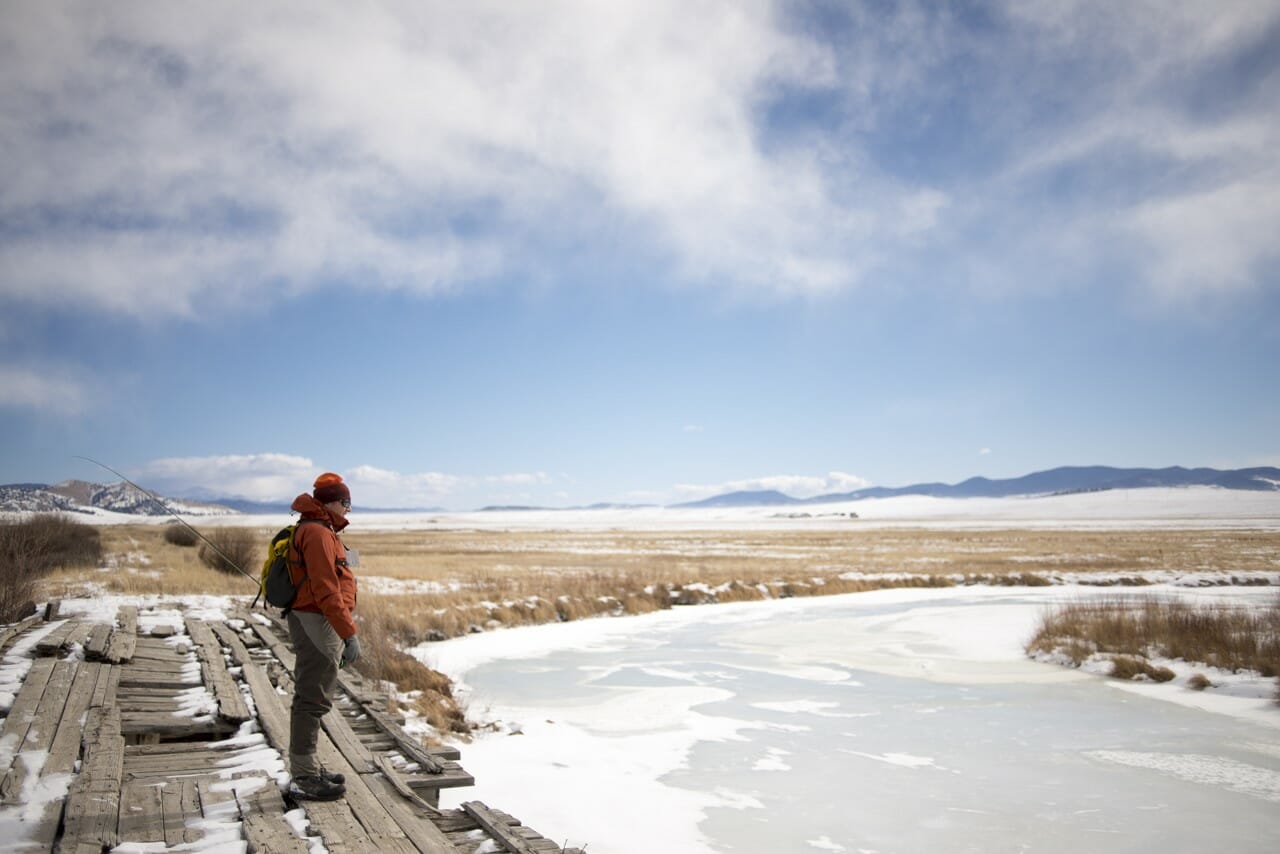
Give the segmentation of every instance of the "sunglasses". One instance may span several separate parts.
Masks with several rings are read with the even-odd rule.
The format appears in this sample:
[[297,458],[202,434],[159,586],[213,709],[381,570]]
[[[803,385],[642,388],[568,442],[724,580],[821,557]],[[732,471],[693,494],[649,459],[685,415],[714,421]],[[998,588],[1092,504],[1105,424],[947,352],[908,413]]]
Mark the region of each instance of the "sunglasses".
[[341,506],[346,510],[350,510],[352,505],[350,499],[341,499]]

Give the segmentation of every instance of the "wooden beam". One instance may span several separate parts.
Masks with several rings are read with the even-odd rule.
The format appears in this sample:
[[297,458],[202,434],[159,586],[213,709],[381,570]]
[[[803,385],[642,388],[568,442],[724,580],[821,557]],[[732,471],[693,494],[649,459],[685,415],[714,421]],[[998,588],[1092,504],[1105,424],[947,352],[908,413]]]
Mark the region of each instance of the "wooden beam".
[[135,651],[137,643],[137,606],[121,606],[118,611],[117,618],[118,625],[111,635],[104,658],[109,662],[117,664],[131,660]]
[[251,716],[238,685],[227,670],[221,644],[204,621],[189,618],[186,622],[188,631],[196,648],[196,653],[200,661],[205,685],[213,694],[218,704],[218,715],[224,719],[238,724],[249,720]]
[[278,789],[273,780],[263,777],[263,784],[250,793],[238,786],[235,790],[235,798],[238,806],[249,854],[260,852],[275,854],[305,854],[309,850],[306,842],[292,833],[290,828],[283,818],[284,804]]
[[481,802],[473,801],[461,804],[461,808],[468,814],[492,837],[508,851],[514,854],[541,854],[531,842],[514,831],[510,824],[496,812]]
[[83,740],[84,757],[80,774],[73,780],[64,811],[64,833],[55,850],[80,854],[100,854],[104,849],[114,847],[118,840],[118,819],[124,755],[124,740],[120,728],[120,712],[112,707],[93,707],[88,713]]
[[224,624],[214,624],[212,628],[215,633],[230,650],[232,658],[242,669],[242,674],[257,708],[259,720],[268,743],[287,757],[289,741],[289,715],[281,697],[277,693],[265,670],[251,655],[237,634]]
[[25,618],[16,624],[0,629],[0,653],[8,646],[10,642],[26,632],[31,626],[43,621],[43,616],[40,612]]

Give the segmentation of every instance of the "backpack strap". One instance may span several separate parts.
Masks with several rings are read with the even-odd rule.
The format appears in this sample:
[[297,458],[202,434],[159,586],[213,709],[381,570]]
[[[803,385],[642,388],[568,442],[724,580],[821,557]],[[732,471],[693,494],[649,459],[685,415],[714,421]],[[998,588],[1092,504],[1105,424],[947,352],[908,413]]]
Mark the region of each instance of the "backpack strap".
[[[294,527],[294,531],[291,540],[292,548],[296,549],[299,559],[296,563],[291,560],[289,561],[291,565],[301,566],[304,571],[304,575],[295,586],[295,589],[308,579],[308,574],[306,573],[305,560],[300,544],[297,543],[297,537],[298,531],[304,524],[311,523],[323,524],[327,527],[331,527],[325,520],[314,518],[302,518]],[[282,616],[286,617],[292,609],[292,607],[282,609]]]

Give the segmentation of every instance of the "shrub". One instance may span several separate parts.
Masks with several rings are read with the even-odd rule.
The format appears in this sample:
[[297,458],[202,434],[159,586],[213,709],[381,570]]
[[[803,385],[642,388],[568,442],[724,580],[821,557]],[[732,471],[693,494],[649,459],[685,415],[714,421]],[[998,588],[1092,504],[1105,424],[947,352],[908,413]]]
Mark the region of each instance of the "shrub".
[[1187,680],[1187,687],[1192,690],[1201,691],[1212,686],[1213,683],[1202,673],[1195,673]]
[[165,526],[163,538],[165,542],[182,547],[193,547],[199,542],[199,538],[193,530],[182,524],[172,523]]
[[1168,682],[1175,678],[1174,672],[1168,668],[1160,666],[1154,666],[1144,658],[1137,656],[1116,655],[1112,657],[1112,665],[1111,676],[1116,678],[1130,680],[1144,677],[1156,682]]
[[39,514],[24,520],[0,522],[0,622],[12,622],[29,614],[34,606],[39,579],[56,569],[97,564],[102,560],[101,538],[98,530],[57,514]]
[[259,543],[251,531],[243,528],[228,527],[215,529],[207,538],[216,550],[207,543],[202,544],[198,553],[201,561],[210,568],[229,573],[242,572],[256,578],[258,569],[265,554],[265,543]]

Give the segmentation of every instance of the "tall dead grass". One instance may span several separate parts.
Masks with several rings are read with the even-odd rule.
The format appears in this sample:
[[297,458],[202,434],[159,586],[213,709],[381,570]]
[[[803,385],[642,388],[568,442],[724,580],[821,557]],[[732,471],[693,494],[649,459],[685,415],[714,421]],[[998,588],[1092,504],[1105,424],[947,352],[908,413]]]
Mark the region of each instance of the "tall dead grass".
[[56,570],[76,570],[99,561],[102,555],[101,537],[97,529],[60,514],[51,513],[0,522],[0,623],[13,622],[33,612],[41,580]]
[[1125,598],[1119,597],[1098,601],[1067,603],[1046,613],[1027,648],[1032,653],[1065,654],[1076,666],[1095,654],[1111,658],[1114,663],[1113,674],[1127,679],[1138,673],[1162,681],[1160,673],[1153,674],[1147,658],[1180,659],[1232,671],[1252,670],[1266,677],[1280,676],[1280,596],[1270,607],[1260,610],[1234,606],[1206,605],[1154,597]]
[[405,625],[393,600],[375,595],[363,595],[360,600],[358,614],[362,654],[355,667],[363,676],[395,684],[400,691],[409,695],[411,704],[437,732],[463,734],[470,732],[472,727],[453,695],[451,681],[444,675],[428,667],[402,650],[412,644],[404,633]]

